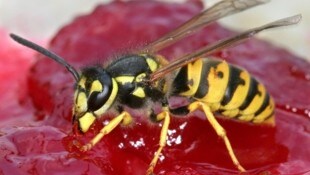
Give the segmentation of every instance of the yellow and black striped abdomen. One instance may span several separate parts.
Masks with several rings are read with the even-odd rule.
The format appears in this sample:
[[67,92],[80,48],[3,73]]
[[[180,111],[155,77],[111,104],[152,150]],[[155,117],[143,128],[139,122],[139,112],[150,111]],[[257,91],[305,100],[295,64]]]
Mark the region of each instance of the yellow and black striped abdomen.
[[245,70],[220,60],[200,59],[180,69],[173,83],[173,94],[190,97],[208,104],[213,111],[220,112],[226,117],[233,118],[244,121],[258,123],[268,122],[273,123],[274,103],[264,86],[255,79]]

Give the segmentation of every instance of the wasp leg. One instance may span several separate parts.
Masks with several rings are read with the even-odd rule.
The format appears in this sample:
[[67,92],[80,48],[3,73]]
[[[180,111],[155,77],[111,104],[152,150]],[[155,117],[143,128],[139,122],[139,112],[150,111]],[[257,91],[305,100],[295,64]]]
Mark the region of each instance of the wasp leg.
[[108,134],[117,126],[122,122],[127,125],[128,123],[132,121],[132,117],[131,116],[128,112],[124,111],[123,112],[109,122],[109,124],[102,128],[98,134],[88,143],[83,146],[82,146],[81,150],[83,151],[87,151],[91,149],[92,149],[92,147],[100,141],[104,136]]
[[153,158],[146,173],[148,175],[152,174],[159,158],[161,152],[164,147],[165,147],[167,138],[168,128],[168,127],[170,123],[170,116],[169,111],[167,107],[163,108],[163,111],[156,116],[157,121],[160,121],[165,120],[163,121],[163,125],[162,127],[160,136],[159,147],[155,153]]
[[208,105],[202,102],[194,102],[190,104],[189,107],[190,112],[192,112],[196,110],[203,110],[204,114],[205,112],[206,117],[212,126],[215,130],[218,136],[219,136],[223,139],[229,154],[235,166],[237,167],[239,171],[244,172],[246,171],[240,164],[235,155],[233,151],[232,147],[228,138],[225,130],[217,121]]

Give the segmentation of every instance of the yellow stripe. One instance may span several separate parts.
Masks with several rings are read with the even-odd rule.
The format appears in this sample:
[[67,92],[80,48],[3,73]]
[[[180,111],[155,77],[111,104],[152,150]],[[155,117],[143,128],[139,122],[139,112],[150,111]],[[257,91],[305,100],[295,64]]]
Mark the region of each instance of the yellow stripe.
[[[219,64],[218,64],[216,68],[211,68],[207,78],[209,87],[208,92],[201,100],[207,103],[219,103],[222,99],[225,94],[226,89],[228,84],[229,78],[229,65],[224,61]],[[221,72],[223,76],[222,78],[219,76],[217,75]]]
[[181,95],[186,96],[193,96],[196,92],[199,86],[201,74],[203,63],[202,59],[200,59],[192,63],[187,65],[187,78],[189,90],[185,92],[181,93]]
[[263,124],[272,125],[270,126],[275,126],[275,118],[274,113],[273,115],[264,121]]
[[242,105],[246,98],[250,87],[250,81],[251,77],[247,71],[243,70],[240,75],[240,78],[244,80],[245,84],[243,85],[239,84],[234,93],[232,98],[228,104],[224,106],[221,107],[221,109],[226,110],[236,109],[240,107]]
[[156,61],[151,58],[146,58],[146,61],[151,71],[153,72],[158,68],[158,64],[155,62]]
[[249,114],[251,115],[243,115],[239,117],[238,116],[238,120],[241,120],[247,122],[251,121],[254,117],[254,114]]
[[258,91],[262,93],[261,94],[259,97],[259,94],[256,94],[254,98],[248,107],[242,111],[239,112],[243,115],[245,115],[254,114],[255,112],[259,110],[259,109],[262,105],[264,101],[266,95],[266,91],[265,87],[261,84],[258,84]]
[[264,111],[259,114],[259,115],[254,118],[253,123],[261,123],[265,121],[267,117],[268,117],[273,113],[274,107],[274,102],[272,98],[270,98],[269,103],[269,104],[265,109]]
[[116,98],[118,92],[118,88],[116,80],[113,77],[112,79],[112,91],[109,98],[108,99],[104,105],[96,111],[94,113],[98,116],[99,116],[105,113],[111,106]]
[[132,83],[135,77],[133,76],[119,76],[115,78],[115,80],[123,85],[127,83]]
[[227,110],[221,113],[225,116],[224,117],[232,118],[236,117],[239,113],[239,109],[233,109],[231,110]]

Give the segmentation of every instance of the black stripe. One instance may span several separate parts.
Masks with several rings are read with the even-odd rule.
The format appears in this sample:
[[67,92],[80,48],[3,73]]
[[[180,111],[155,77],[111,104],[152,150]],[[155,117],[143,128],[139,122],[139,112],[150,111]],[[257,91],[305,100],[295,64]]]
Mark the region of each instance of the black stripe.
[[187,66],[185,66],[181,68],[174,80],[172,84],[173,89],[172,94],[172,95],[176,95],[189,90],[188,84],[188,80],[187,80],[188,78],[187,73],[188,69]]
[[250,81],[250,85],[248,93],[246,98],[242,105],[238,108],[241,110],[243,110],[247,108],[250,104],[256,95],[259,94],[261,95],[261,92],[258,91],[258,87],[259,83],[258,84],[257,80],[252,77],[251,77]]
[[221,105],[224,106],[228,104],[231,100],[236,90],[239,85],[245,85],[245,80],[241,79],[240,75],[242,71],[238,68],[231,65],[229,65],[229,79],[228,83],[223,100],[221,101]]
[[106,71],[110,73],[112,77],[125,76],[123,75],[132,76],[136,76],[142,73],[151,73],[151,71],[146,61],[146,57],[137,55],[129,55],[122,57],[115,61],[110,64],[106,69]]
[[267,93],[265,96],[262,106],[258,109],[259,110],[255,112],[255,117],[259,115],[261,113],[269,106],[270,98],[269,94]]
[[169,112],[175,115],[179,115],[183,116],[188,114],[189,112],[188,105],[186,106],[184,106],[173,109],[169,108]]
[[[221,63],[221,61],[213,60],[203,60],[203,65],[201,73],[200,82],[197,90],[194,96],[194,97],[198,98],[202,98],[208,93],[209,85],[208,79],[207,79],[210,72],[211,67],[212,68],[216,69],[217,65]],[[222,76],[223,78],[223,75]]]

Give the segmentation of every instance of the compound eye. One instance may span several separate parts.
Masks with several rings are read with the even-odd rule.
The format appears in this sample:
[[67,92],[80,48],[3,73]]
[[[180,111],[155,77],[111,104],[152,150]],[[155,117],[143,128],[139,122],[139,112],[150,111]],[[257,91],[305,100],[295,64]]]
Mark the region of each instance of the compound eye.
[[92,92],[88,99],[88,110],[91,111],[95,111],[102,107],[107,100],[109,96],[108,95],[107,91],[100,92],[96,91],[94,92]]

